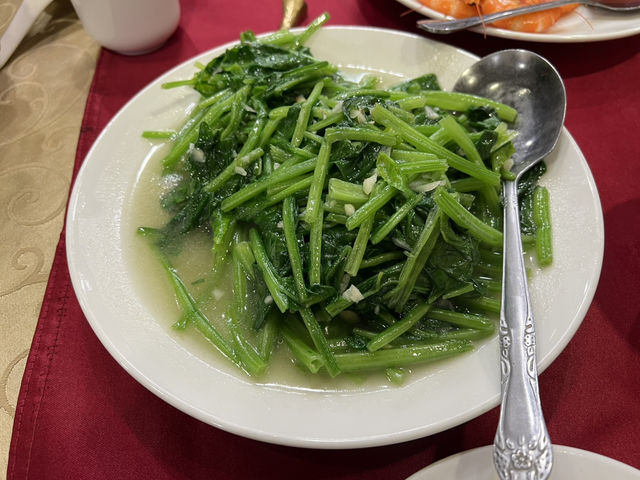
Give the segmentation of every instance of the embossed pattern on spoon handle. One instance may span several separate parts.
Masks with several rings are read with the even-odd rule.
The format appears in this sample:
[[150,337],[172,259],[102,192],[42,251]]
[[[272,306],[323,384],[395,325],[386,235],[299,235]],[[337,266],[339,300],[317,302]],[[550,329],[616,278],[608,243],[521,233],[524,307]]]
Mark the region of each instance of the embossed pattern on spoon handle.
[[552,464],[552,447],[543,416],[539,397],[535,345],[535,331],[524,263],[520,231],[516,181],[504,181],[504,232],[503,289],[499,331],[502,403],[499,422],[494,443],[494,462],[501,480],[542,480],[548,477]]

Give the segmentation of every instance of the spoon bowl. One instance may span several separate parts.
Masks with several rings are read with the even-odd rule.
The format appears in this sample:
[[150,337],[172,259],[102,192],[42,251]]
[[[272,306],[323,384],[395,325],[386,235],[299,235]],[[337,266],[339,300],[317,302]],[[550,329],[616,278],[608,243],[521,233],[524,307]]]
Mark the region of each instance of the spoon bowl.
[[535,329],[523,257],[518,206],[517,183],[522,174],[553,151],[563,127],[566,107],[566,97],[564,85],[556,69],[546,60],[535,53],[523,50],[505,50],[489,55],[470,67],[454,85],[454,91],[483,96],[511,106],[519,112],[514,128],[519,132],[514,142],[516,152],[513,157],[515,179],[503,181],[504,222],[503,283],[499,330],[501,381],[501,411],[494,443],[494,463],[501,480],[532,478],[543,480],[548,477],[553,463],[551,444],[540,405],[535,346]]
[[514,162],[513,173],[519,175],[550,153],[555,146],[564,122],[566,107],[566,93],[562,79],[554,67],[544,58],[530,51],[513,49],[496,52],[483,58],[460,76],[453,88],[454,91],[478,95],[495,100],[515,108],[519,113],[513,128],[518,131],[518,135],[513,141],[516,152],[512,158]]
[[576,3],[618,12],[630,12],[640,10],[640,0],[552,0],[552,1],[506,10],[483,16],[478,16],[460,19],[445,19],[431,20],[427,19],[418,21],[417,26],[421,29],[430,33],[441,34],[453,33],[484,24],[487,25],[496,21],[530,13],[546,10],[562,6]]

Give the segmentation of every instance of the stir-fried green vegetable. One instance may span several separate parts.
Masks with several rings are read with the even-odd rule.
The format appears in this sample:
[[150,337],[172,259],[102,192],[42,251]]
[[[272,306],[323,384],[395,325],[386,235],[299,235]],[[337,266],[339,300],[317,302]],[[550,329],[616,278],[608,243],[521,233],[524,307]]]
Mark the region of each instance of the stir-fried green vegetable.
[[[165,85],[194,87],[203,97],[178,133],[145,132],[146,138],[170,139],[172,147],[163,161],[163,173],[173,179],[160,201],[171,219],[160,228],[140,227],[139,232],[149,239],[169,277],[183,313],[175,327],[196,326],[224,355],[250,375],[261,375],[268,367],[271,353],[280,337],[297,363],[311,372],[327,372],[331,377],[347,371],[384,370],[393,382],[404,378],[406,367],[470,351],[473,341],[491,335],[495,329],[493,316],[499,309],[502,246],[500,188],[502,178],[510,178],[508,166],[514,132],[507,127],[517,115],[510,107],[476,97],[444,92],[432,73],[386,89],[379,88],[376,78],[367,77],[356,84],[341,77],[335,66],[313,57],[303,42],[329,18],[325,14],[299,35],[284,31],[262,38],[244,32],[239,43],[200,69],[192,79]],[[233,283],[233,299],[221,322],[213,322],[198,308],[212,289],[202,289],[193,294],[173,266],[173,258],[184,248],[183,239],[194,232],[207,233],[213,258],[203,269],[206,283]],[[543,166],[532,170],[522,184],[523,232],[536,243],[543,265],[551,261],[547,191],[535,187]]]

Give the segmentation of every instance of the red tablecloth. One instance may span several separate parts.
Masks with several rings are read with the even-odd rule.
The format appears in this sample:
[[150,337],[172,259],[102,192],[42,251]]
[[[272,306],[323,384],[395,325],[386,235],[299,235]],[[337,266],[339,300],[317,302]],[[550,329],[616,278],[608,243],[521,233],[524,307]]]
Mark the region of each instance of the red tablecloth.
[[[497,420],[497,409],[458,427],[427,438],[393,446],[347,451],[318,451],[275,446],[235,436],[202,423],[169,406],[132,379],[106,352],[86,322],[72,289],[66,265],[64,232],[59,244],[19,396],[9,460],[8,479],[122,479],[279,478],[400,479],[445,456],[492,442]],[[640,276],[640,36],[590,44],[545,44],[500,40],[466,32],[439,39],[481,55],[504,48],[528,48],[549,58],[567,81],[568,105],[566,124],[588,159],[600,192],[606,228],[606,244],[603,269],[595,299],[579,331],[558,359],[541,376],[540,385],[544,410],[553,442],[603,454],[640,468],[640,303],[638,299]],[[241,30],[252,29],[256,34],[278,28],[281,2],[246,0],[183,0],[180,28],[163,48],[146,56],[126,57],[103,50],[101,54],[88,100],[78,148],[75,171],[102,128],[125,102],[163,71],[200,52],[236,39]],[[418,15],[393,0],[309,0],[307,21],[328,9],[334,25],[355,24],[414,31]]]

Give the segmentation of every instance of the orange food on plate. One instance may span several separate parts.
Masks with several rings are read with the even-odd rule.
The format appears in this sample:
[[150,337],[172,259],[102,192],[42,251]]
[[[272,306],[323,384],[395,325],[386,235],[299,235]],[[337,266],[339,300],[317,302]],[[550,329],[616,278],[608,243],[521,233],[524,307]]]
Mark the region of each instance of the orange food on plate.
[[[418,0],[425,6],[446,15],[458,18],[465,18],[478,15],[486,15],[497,12],[545,2],[545,0]],[[577,8],[578,4],[573,4],[544,11],[526,14],[498,21],[492,24],[494,27],[529,33],[538,33],[543,32],[557,22],[560,17],[571,12]]]

